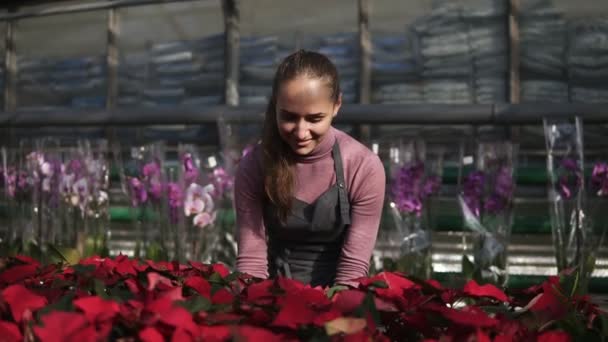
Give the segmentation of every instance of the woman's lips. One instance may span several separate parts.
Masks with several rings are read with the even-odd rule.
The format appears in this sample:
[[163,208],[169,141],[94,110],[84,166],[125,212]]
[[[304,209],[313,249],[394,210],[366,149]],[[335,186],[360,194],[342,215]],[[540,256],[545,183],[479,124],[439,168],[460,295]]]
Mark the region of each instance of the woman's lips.
[[312,140],[306,140],[302,141],[296,141],[296,145],[301,148],[304,147],[308,146],[309,144]]

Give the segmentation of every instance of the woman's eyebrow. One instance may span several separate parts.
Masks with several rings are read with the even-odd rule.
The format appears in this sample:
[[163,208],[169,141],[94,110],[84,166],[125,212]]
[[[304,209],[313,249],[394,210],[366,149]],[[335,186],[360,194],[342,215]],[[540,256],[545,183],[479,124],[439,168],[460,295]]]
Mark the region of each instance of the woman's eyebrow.
[[[300,116],[301,114],[293,112],[283,109],[281,109],[280,112],[290,115],[293,115]],[[304,116],[322,116],[325,114],[321,112],[317,113],[314,113],[304,114]]]

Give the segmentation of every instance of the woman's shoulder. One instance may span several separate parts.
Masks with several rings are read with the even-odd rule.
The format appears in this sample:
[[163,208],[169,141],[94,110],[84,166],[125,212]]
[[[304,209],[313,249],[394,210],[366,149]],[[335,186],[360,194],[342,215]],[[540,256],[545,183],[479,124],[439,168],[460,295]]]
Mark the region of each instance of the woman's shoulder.
[[256,175],[261,175],[262,163],[262,148],[260,144],[256,144],[249,152],[242,156],[238,163],[237,168],[237,174],[248,174],[249,176]]
[[342,158],[348,168],[357,169],[364,168],[369,170],[367,171],[379,170],[383,169],[382,163],[378,156],[372,152],[369,148],[345,132],[334,128],[335,130],[336,138],[339,145]]
[[353,161],[358,161],[360,162],[372,160],[375,161],[380,162],[380,160],[376,154],[371,150],[356,139],[352,137],[347,133],[336,128],[334,128],[336,132],[336,138],[340,147],[340,151],[343,159]]

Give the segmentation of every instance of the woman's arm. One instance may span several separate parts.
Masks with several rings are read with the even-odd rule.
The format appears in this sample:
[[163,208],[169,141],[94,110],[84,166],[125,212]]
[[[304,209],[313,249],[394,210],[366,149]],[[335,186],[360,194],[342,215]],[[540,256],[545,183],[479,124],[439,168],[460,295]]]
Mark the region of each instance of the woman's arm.
[[356,279],[368,275],[369,263],[375,244],[379,227],[385,195],[385,174],[383,166],[378,157],[374,156],[365,159],[356,176],[352,187],[349,191],[351,200],[351,224],[347,233],[336,275],[336,284],[356,286]]
[[259,149],[256,149],[244,157],[239,163],[235,179],[235,192],[234,203],[236,211],[237,237],[238,245],[237,268],[239,272],[247,273],[255,277],[264,278],[268,278],[267,248],[266,235],[263,220],[263,210],[262,206],[263,200],[263,178],[259,162]]

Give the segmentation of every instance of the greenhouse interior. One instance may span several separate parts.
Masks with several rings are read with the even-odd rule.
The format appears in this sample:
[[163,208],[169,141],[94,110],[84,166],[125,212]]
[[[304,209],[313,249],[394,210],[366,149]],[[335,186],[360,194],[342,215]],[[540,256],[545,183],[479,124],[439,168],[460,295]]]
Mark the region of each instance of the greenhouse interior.
[[[130,0],[28,0],[0,4],[0,106],[0,326],[9,341],[79,341],[92,340],[177,341],[337,340],[394,341],[608,341],[608,214],[608,101],[608,2],[604,0]],[[361,143],[382,162],[386,178],[385,198],[367,275],[355,284],[322,287],[303,284],[287,275],[262,279],[237,271],[239,236],[235,206],[235,178],[241,161],[260,144],[277,68],[286,57],[301,49],[325,54],[338,70],[342,105],[332,125]]]

